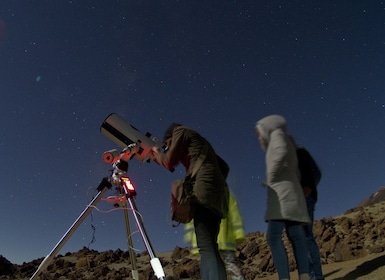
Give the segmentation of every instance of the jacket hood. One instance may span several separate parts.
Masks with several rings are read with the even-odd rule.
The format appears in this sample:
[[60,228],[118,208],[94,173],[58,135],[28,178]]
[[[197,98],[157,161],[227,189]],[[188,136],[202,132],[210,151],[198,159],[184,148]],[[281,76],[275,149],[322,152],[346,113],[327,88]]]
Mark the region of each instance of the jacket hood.
[[256,123],[255,127],[266,142],[268,143],[270,139],[270,135],[274,130],[281,129],[285,132],[286,132],[286,122],[285,118],[279,115],[269,115],[256,122]]
[[181,124],[177,123],[171,123],[167,129],[166,130],[163,137],[163,142],[164,142],[168,139],[172,137],[173,130],[177,127],[182,126]]

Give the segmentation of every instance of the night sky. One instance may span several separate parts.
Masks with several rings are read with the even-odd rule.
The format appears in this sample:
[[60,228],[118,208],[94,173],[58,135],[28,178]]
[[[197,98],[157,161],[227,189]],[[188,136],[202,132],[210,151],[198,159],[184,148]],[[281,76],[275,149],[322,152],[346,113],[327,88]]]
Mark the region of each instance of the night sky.
[[[196,130],[209,140],[218,154],[228,162],[230,169],[228,183],[237,198],[243,215],[246,232],[265,231],[266,190],[261,186],[265,173],[264,156],[254,132],[254,122],[269,114],[282,114],[287,120],[289,129],[297,142],[309,148],[323,171],[315,219],[342,214],[385,185],[385,1],[274,1],[144,1],[114,0],[104,1],[62,0],[22,1],[2,0],[0,6],[0,110],[1,114],[0,155],[1,160],[0,237],[0,253],[13,263],[27,262],[47,255],[96,194],[96,188],[103,177],[110,175],[111,166],[102,161],[102,153],[118,146],[100,132],[100,126],[110,113],[116,113],[143,133],[149,132],[161,139],[170,122],[179,122]],[[137,188],[136,202],[155,252],[172,251],[176,246],[187,247],[183,240],[183,226],[172,228],[170,221],[170,182],[183,176],[185,170],[180,166],[172,173],[153,162],[147,163],[132,159],[127,173]],[[102,200],[66,243],[60,253],[75,252],[85,247],[100,251],[120,249],[127,250],[126,235],[123,211]],[[135,248],[140,252],[145,250],[139,233],[133,233]],[[107,196],[117,195],[112,189]]]

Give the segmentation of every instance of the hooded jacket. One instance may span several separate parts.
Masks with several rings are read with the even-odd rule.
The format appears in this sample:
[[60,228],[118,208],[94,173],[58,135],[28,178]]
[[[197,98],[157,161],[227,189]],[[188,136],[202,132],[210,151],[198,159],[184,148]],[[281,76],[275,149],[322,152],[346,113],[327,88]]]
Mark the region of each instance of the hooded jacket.
[[300,182],[300,177],[298,169],[298,164],[295,145],[288,134],[286,128],[286,121],[282,116],[276,115],[271,115],[259,120],[256,124],[256,128],[261,137],[265,140],[267,146],[265,159],[266,163],[267,206],[265,217],[265,221],[274,220],[283,220],[307,223],[311,222],[310,221],[307,210],[306,202]]
[[161,165],[170,170],[180,163],[186,168],[186,176],[191,174],[198,159],[201,155],[201,151],[207,146],[207,151],[205,159],[196,174],[193,190],[198,203],[202,204],[224,219],[228,210],[228,202],[229,192],[225,178],[221,171],[220,163],[214,150],[208,141],[195,131],[185,126],[180,125],[173,128],[172,131],[168,149],[165,153],[159,153],[155,160]]

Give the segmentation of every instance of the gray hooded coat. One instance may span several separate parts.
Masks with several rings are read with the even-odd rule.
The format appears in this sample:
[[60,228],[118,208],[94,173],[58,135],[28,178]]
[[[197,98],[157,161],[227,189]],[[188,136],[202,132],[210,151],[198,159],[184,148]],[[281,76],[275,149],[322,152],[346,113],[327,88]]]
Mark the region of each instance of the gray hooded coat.
[[282,116],[276,115],[271,115],[259,120],[256,124],[256,128],[261,137],[264,139],[267,145],[266,150],[266,174],[267,196],[267,210],[265,216],[265,221],[274,220],[283,220],[307,223],[311,222],[309,218],[304,194],[300,182],[296,152],[294,143],[286,130],[286,121]]

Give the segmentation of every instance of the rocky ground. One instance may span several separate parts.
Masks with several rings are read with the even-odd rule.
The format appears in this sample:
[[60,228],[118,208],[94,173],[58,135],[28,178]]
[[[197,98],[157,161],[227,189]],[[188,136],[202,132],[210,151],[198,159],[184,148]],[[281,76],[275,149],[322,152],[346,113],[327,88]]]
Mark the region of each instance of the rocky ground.
[[[385,280],[385,252],[370,254],[364,257],[353,260],[341,262],[332,263],[323,265],[323,270],[325,279],[330,280]],[[256,279],[271,280],[277,280],[278,278],[276,274]],[[291,274],[291,279],[297,279],[297,271],[293,271]]]
[[[376,280],[385,279],[385,202],[382,201],[368,206],[361,206],[348,211],[342,215],[315,221],[314,232],[319,245],[326,279],[346,280],[361,279],[367,279]],[[75,253],[69,253],[56,257],[43,274],[37,278],[46,280],[55,279],[108,279],[121,280],[132,279],[131,274],[132,267],[129,258],[129,253],[119,250],[115,251],[99,252],[85,248]],[[246,241],[239,245],[237,252],[246,280],[266,279],[270,280],[277,278],[265,234],[260,232],[248,234]],[[176,247],[173,252],[157,253],[167,277],[172,276],[176,279],[199,279],[199,260],[191,256],[187,248],[180,248]],[[11,264],[5,257],[0,257],[0,279],[29,279],[44,258],[20,265]],[[149,263],[149,256],[145,253],[137,255],[137,269],[140,280],[158,279],[153,275],[152,269]],[[289,251],[290,267],[293,275],[292,279],[296,279],[295,264],[292,251],[286,238],[284,238]]]

